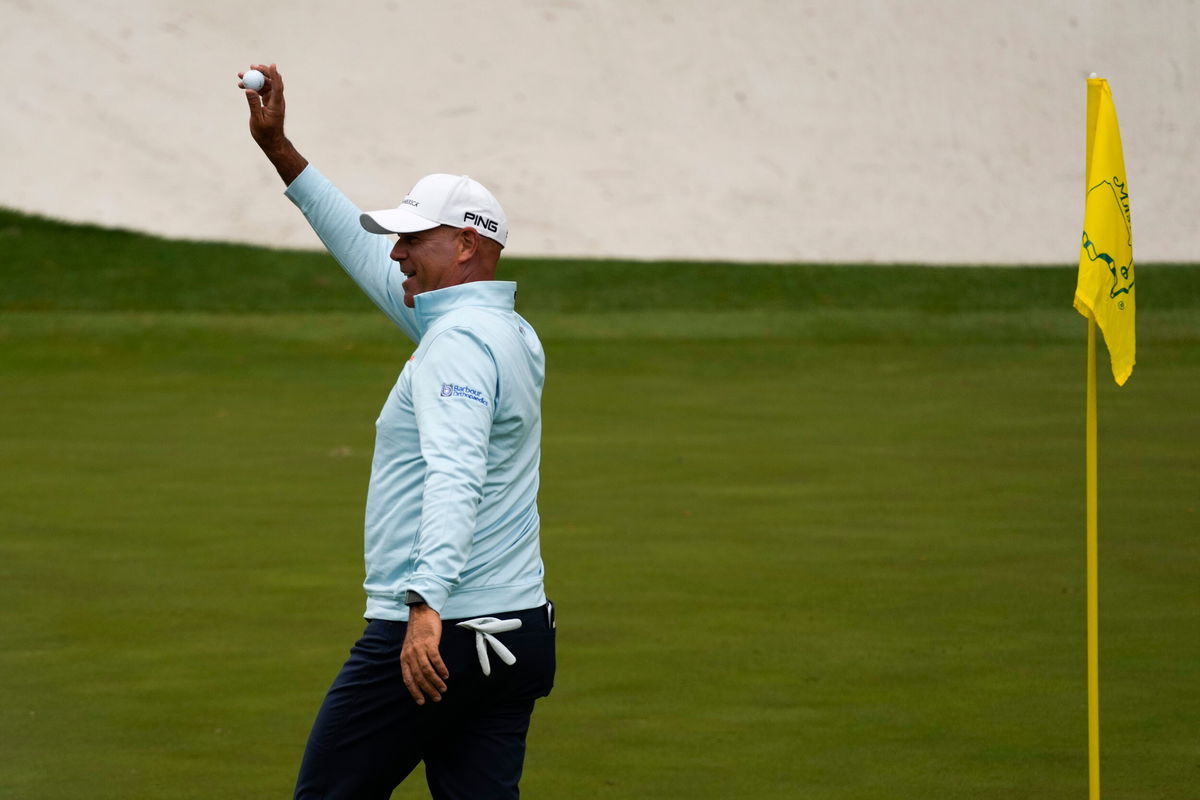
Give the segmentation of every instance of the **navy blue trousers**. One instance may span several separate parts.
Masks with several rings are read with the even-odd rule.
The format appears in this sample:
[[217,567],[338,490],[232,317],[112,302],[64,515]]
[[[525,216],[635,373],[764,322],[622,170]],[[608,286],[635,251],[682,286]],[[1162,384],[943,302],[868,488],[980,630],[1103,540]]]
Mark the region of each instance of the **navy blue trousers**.
[[455,627],[456,620],[444,620],[440,652],[450,674],[442,701],[417,706],[403,683],[399,658],[408,623],[371,619],[327,694],[309,736],[295,791],[296,800],[385,800],[422,760],[433,800],[483,800],[519,798],[518,785],[524,761],[526,735],[535,700],[550,693],[555,673],[555,634],[551,606],[491,615],[503,619],[521,618],[522,628],[496,636],[516,657],[515,665],[506,665],[489,649],[491,676],[484,676],[477,656],[474,632]]

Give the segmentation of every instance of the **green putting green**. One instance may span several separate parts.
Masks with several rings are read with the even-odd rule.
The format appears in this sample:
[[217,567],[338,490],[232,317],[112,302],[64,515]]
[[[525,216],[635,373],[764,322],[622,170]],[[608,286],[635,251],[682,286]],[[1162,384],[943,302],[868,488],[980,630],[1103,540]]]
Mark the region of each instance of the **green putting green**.
[[[1071,308],[1072,270],[514,262],[522,311],[540,331],[548,353],[541,503],[548,588],[559,609],[559,685],[535,714],[523,788],[529,798],[1059,798],[1086,791],[1083,464],[1085,323]],[[312,715],[361,625],[361,520],[376,413],[411,348],[323,256],[158,240],[0,213],[0,454],[0,697],[0,796],[18,799],[288,797]],[[1200,611],[1195,568],[1200,551],[1200,269],[1149,265],[1139,272],[1139,367],[1121,390],[1100,370],[1101,745],[1104,793],[1125,798],[1185,798],[1195,783]],[[418,781],[395,796],[427,796]]]

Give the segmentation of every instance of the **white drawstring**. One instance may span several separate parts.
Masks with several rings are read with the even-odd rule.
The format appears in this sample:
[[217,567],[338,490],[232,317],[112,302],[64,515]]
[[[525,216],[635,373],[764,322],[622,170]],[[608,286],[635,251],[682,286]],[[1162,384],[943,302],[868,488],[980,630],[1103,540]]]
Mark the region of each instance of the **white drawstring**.
[[464,628],[475,632],[475,640],[477,652],[482,671],[485,676],[490,676],[491,668],[488,652],[489,645],[504,663],[510,666],[515,663],[516,658],[509,649],[502,644],[493,634],[516,630],[522,627],[522,621],[518,619],[503,620],[492,617],[481,617],[457,623],[457,627]]

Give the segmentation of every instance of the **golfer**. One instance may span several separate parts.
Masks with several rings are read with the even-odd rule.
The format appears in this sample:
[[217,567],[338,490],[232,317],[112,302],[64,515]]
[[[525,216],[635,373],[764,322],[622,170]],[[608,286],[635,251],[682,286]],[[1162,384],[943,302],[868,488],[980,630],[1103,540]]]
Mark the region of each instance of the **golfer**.
[[298,206],[332,255],[373,301],[417,345],[388,394],[379,417],[365,513],[366,628],[328,692],[309,735],[294,797],[384,799],[422,760],[434,799],[517,798],[528,727],[535,700],[550,693],[555,671],[554,613],[544,594],[537,505],[544,353],[534,329],[514,311],[516,284],[493,279],[509,231],[503,209],[488,190],[467,176],[436,174],[421,178],[396,209],[363,213],[301,156],[284,134],[284,83],[275,65],[256,65],[268,78],[261,91],[246,90],[252,136],[287,185],[286,196]]

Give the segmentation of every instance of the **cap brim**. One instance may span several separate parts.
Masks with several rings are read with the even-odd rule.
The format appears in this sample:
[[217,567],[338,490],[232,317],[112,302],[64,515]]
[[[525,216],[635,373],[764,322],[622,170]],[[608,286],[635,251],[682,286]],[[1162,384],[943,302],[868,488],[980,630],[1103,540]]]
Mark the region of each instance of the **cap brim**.
[[360,216],[360,225],[369,232],[378,234],[399,233],[412,233],[438,227],[440,223],[429,220],[410,211],[403,207],[363,213]]

